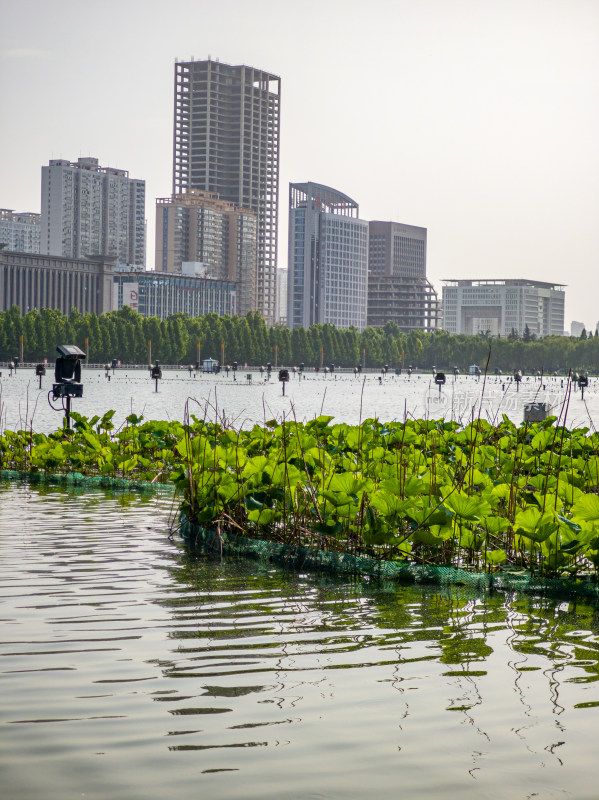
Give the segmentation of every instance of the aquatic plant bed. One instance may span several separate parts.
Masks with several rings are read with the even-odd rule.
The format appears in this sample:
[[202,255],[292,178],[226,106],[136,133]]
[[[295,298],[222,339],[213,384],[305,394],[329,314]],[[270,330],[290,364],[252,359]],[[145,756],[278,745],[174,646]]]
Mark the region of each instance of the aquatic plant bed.
[[505,417],[496,427],[479,418],[465,427],[453,422],[425,420],[385,423],[370,418],[359,425],[335,424],[330,416],[320,416],[307,423],[274,420],[248,431],[192,417],[185,422],[146,422],[132,414],[120,431],[113,431],[110,413],[90,420],[75,414],[73,429],[45,436],[31,432],[5,433],[0,439],[0,467],[48,475],[59,471],[154,483],[172,481],[182,495],[182,513],[189,523],[224,534],[391,563],[448,568],[525,580],[565,579],[587,585],[596,580],[599,563],[599,437],[585,429],[567,430],[551,418],[541,423],[516,426]]
[[172,486],[170,473],[182,462],[175,446],[185,437],[186,429],[180,422],[145,421],[139,416],[130,413],[122,427],[115,429],[112,420],[115,412],[111,410],[102,416],[86,417],[75,412],[71,413],[72,427],[66,430],[62,428],[47,435],[30,430],[6,431],[0,435],[0,470],[13,470],[26,472],[35,478],[56,481],[63,480],[57,476],[65,475],[68,482],[88,480],[92,477],[105,488],[118,488],[119,482],[163,484]]
[[384,560],[501,573],[518,573],[528,579],[596,574],[599,557],[598,437],[584,429],[569,431],[554,424],[556,419],[518,427],[505,418],[497,427],[479,419],[464,427],[452,422],[414,420],[396,424],[367,420],[359,426],[332,423],[331,417],[321,416],[305,424],[273,421],[247,432],[196,427],[179,446],[185,464],[173,478],[184,494],[183,512],[189,520],[203,526],[282,543]]

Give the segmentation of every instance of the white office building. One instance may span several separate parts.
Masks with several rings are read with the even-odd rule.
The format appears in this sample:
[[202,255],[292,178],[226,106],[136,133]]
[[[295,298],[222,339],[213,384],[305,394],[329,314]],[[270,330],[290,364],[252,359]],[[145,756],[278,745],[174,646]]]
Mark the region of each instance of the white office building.
[[367,318],[369,222],[358,219],[358,205],[354,200],[332,188],[311,182],[290,184],[289,211],[289,239],[287,323],[290,329],[328,323],[340,328],[356,327],[360,332],[366,326]]
[[507,336],[514,332],[521,337],[527,328],[535,336],[563,335],[564,327],[565,294],[564,285],[521,279],[460,280],[446,280],[442,290],[443,328],[450,333],[472,335],[488,333],[492,336]]
[[42,167],[42,192],[40,253],[81,259],[91,254],[115,257],[118,262],[140,265],[145,264],[145,180],[130,179],[127,171],[108,167],[100,167],[97,158],[81,158],[75,163],[62,159],[51,160],[48,166]]

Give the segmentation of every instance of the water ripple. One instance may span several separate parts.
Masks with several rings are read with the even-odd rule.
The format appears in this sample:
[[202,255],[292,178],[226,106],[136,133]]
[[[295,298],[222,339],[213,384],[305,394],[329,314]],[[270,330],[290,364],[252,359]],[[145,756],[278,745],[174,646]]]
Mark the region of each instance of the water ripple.
[[80,796],[102,800],[185,798],[200,793],[212,799],[395,798],[400,784],[404,796],[419,798],[549,798],[568,793],[580,800],[593,798],[594,710],[599,704],[599,628],[596,608],[514,596],[479,596],[460,589],[405,588],[286,573],[269,565],[190,554],[168,537],[172,500],[0,484],[0,617],[2,621],[0,726],[8,726],[1,759],[1,796],[53,799]]

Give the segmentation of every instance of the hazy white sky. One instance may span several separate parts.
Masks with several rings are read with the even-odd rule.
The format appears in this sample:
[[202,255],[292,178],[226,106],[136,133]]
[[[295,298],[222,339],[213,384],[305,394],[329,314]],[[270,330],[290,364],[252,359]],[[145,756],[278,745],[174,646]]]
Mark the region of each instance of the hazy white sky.
[[86,0],[0,0],[0,99],[2,104],[0,206],[23,211],[40,211],[41,166],[53,158],[98,157],[102,165],[122,168],[147,181],[148,265],[154,265],[154,198],[170,195],[172,178],[173,66],[175,59],[217,57],[225,63],[253,65],[281,75],[282,81],[279,266],[286,266],[288,182],[311,180],[333,186],[358,201],[363,219],[390,219],[428,228],[428,275],[440,293],[443,278],[523,277],[566,284],[566,328],[573,318],[593,328],[599,320],[599,1],[595,0],[307,0],[219,0]]

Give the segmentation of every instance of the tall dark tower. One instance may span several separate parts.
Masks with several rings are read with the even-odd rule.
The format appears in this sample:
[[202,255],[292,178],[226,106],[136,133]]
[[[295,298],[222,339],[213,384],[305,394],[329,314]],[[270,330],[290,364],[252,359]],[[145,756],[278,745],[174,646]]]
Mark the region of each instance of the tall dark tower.
[[173,160],[173,194],[180,194],[191,188],[218,193],[221,198],[254,212],[258,220],[257,272],[257,307],[269,323],[274,322],[276,297],[280,112],[280,78],[265,71],[242,65],[234,66],[210,60],[175,63],[174,147]]

